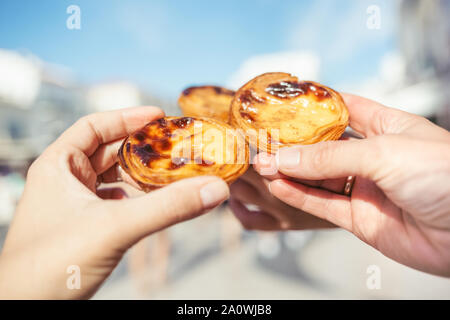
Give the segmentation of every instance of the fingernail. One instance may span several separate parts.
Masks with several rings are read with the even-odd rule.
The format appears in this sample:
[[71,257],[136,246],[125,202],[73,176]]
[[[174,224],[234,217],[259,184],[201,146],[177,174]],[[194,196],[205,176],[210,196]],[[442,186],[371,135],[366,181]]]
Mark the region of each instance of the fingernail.
[[200,189],[200,195],[202,203],[204,208],[211,208],[216,206],[225,200],[229,197],[229,190],[227,184],[223,181],[219,180],[219,181],[210,182],[204,186]]
[[279,151],[278,158],[280,168],[284,168],[289,169],[298,167],[300,163],[300,153],[298,149],[296,148],[284,148]]
[[255,169],[259,174],[268,176],[271,175],[276,174],[278,170],[275,156],[268,154],[264,153],[260,153],[258,156],[256,164]]
[[273,158],[272,156],[265,153],[261,153],[257,155],[257,160],[259,164],[263,166],[267,166],[271,165],[271,163]]

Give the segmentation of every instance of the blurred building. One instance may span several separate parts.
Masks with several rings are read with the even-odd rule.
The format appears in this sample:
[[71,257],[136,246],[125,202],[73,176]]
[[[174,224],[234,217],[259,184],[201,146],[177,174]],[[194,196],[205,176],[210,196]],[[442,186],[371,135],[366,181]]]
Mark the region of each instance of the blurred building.
[[431,76],[442,77],[448,77],[450,72],[450,2],[446,0],[420,1],[419,0],[403,0],[400,5],[399,42],[401,50],[406,62],[407,68],[406,72],[408,79],[412,84],[427,79]]
[[444,0],[425,1],[415,0],[403,0],[400,4],[399,16],[400,20],[399,27],[399,41],[401,52],[405,60],[406,66],[406,79],[409,84],[415,88],[420,87],[430,87],[429,93],[438,97],[439,105],[436,105],[434,117],[437,122],[444,127],[450,129],[450,21],[450,1]]
[[106,82],[91,86],[81,85],[75,78],[71,71],[64,67],[47,63],[30,54],[23,54],[12,51],[0,49],[0,205],[0,224],[7,224],[10,220],[24,185],[26,171],[33,160],[66,129],[84,114],[140,105],[164,105],[163,101],[147,94],[132,83],[122,81]]
[[22,192],[25,181],[25,173],[30,164],[59,134],[79,117],[84,111],[84,104],[81,89],[76,86],[70,73],[65,68],[48,64],[29,54],[20,54],[12,51],[0,50],[0,110],[0,224],[8,224],[13,214],[17,202]]
[[428,1],[412,0],[399,0],[397,5],[396,38],[396,45],[394,51],[386,53],[380,62],[377,74],[361,83],[340,84],[340,90],[357,94],[380,102],[386,105],[412,113],[427,117],[445,128],[450,129],[450,92],[449,88],[450,80],[450,23],[448,18],[450,14],[450,2],[445,0]]
[[[292,232],[276,234],[271,233],[241,232],[240,227],[225,205],[214,212],[168,230],[171,246],[152,236],[133,248],[98,293],[97,298],[215,298],[219,299],[240,298],[284,299],[299,298],[450,298],[449,281],[415,271],[389,260],[348,233],[342,231]],[[176,105],[147,94],[133,83],[125,81],[106,81],[93,85],[79,84],[65,68],[46,63],[30,55],[0,49],[0,245],[24,185],[24,173],[29,163],[65,129],[83,114],[139,105],[159,105],[170,115],[180,114]],[[432,118],[450,129],[448,96],[449,72],[449,1],[441,0],[424,1],[414,0],[398,0],[398,47],[396,52],[387,53],[380,63],[378,75],[364,84],[354,84],[345,90],[373,98],[389,105]],[[303,79],[320,80],[320,58],[312,52],[294,51],[255,55],[246,60],[229,80],[228,85],[235,89],[258,74],[270,71],[281,71],[293,73]],[[373,264],[378,265],[383,269],[383,288],[375,292],[366,288],[366,267]],[[156,287],[153,283],[142,291],[138,290],[150,275],[156,278],[167,272],[169,282]],[[242,241],[227,249],[222,244],[227,235],[224,231],[238,235]],[[167,261],[161,263],[162,258],[157,247],[165,247]],[[233,226],[225,225],[222,218],[228,215]],[[146,259],[147,254],[154,251],[156,258]],[[310,14],[312,19],[321,19],[316,15]]]
[[84,104],[80,89],[74,83],[69,73],[61,68],[44,63],[32,55],[22,55],[13,51],[0,50],[0,66],[2,70],[0,74],[0,166],[20,167],[40,154],[45,147],[71,123],[84,112]]

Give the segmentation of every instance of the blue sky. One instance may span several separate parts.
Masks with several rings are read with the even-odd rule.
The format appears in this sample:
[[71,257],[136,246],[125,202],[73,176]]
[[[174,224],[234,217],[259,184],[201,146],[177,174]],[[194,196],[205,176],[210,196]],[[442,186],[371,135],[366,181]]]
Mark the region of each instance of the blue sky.
[[[265,0],[253,1],[236,0],[218,1],[174,1],[60,0],[1,0],[0,5],[0,47],[32,53],[44,60],[71,68],[81,82],[90,83],[112,80],[130,80],[153,92],[172,97],[188,84],[209,83],[224,84],[246,59],[254,55],[284,51],[305,50],[314,52],[322,59],[321,81],[332,86],[341,83],[357,83],[377,73],[379,61],[384,54],[395,49],[395,13],[394,0],[342,0],[288,1]],[[66,7],[76,3],[81,9],[81,30],[67,30],[66,25]],[[381,30],[366,29],[367,7],[374,4],[381,8]]]

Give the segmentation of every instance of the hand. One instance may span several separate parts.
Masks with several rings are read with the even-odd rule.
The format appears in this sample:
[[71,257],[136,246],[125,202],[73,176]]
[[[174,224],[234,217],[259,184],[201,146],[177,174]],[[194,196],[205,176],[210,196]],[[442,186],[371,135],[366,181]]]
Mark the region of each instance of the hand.
[[[219,178],[205,176],[183,180],[137,198],[124,199],[124,191],[116,188],[97,190],[97,181],[112,182],[117,180],[116,160],[117,152],[123,138],[152,120],[163,116],[163,111],[153,107],[140,107],[89,115],[81,119],[59,137],[30,167],[24,192],[7,236],[0,259],[0,298],[30,298],[49,299],[86,298],[92,296],[118,263],[127,249],[144,237],[171,225],[197,216],[220,203],[228,197],[228,186]],[[81,272],[81,289],[71,289],[65,284],[70,275],[66,270],[73,265],[78,266]]]
[[[304,212],[288,205],[271,194],[268,187],[270,180],[263,177],[257,173],[250,167],[247,172],[231,185],[230,192],[229,206],[235,215],[246,229],[251,230],[262,230],[266,231],[287,230],[299,230],[325,228],[331,228],[335,226],[329,222]],[[255,205],[259,209],[249,210],[246,205]]]
[[[421,117],[386,107],[364,98],[345,94],[344,98],[350,113],[350,127],[365,138],[342,141],[333,141],[281,149],[276,156],[261,154],[256,157],[255,170],[271,181],[268,185],[271,194],[287,204],[330,222],[349,231],[387,256],[401,263],[423,271],[439,275],[450,276],[450,133]],[[351,196],[342,195],[346,176],[356,176]],[[267,175],[265,168],[278,165],[276,173]],[[293,229],[300,227],[294,224]]]

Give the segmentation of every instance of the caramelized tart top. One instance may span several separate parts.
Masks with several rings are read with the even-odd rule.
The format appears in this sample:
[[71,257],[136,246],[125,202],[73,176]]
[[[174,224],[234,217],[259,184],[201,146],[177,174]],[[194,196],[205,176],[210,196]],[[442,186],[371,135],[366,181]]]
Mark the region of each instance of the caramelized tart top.
[[166,117],[148,123],[145,127],[127,137],[118,152],[120,165],[144,190],[148,191],[156,187],[162,186],[181,179],[201,175],[216,175],[230,183],[244,173],[248,167],[249,160],[248,147],[243,137],[228,124],[212,119],[188,117]]
[[244,129],[248,142],[255,148],[262,151],[273,153],[280,147],[298,144],[311,144],[321,141],[338,139],[344,131],[348,123],[348,110],[341,96],[335,91],[318,83],[310,81],[301,81],[296,77],[289,74],[276,72],[277,73],[266,73],[256,77],[247,83],[237,91],[232,102],[230,117],[230,123],[234,126]]
[[225,122],[228,122],[231,102],[234,96],[234,91],[224,88],[216,86],[198,86],[194,87],[189,87],[182,92],[178,100],[178,103],[185,116],[200,117],[206,117],[211,118]]

